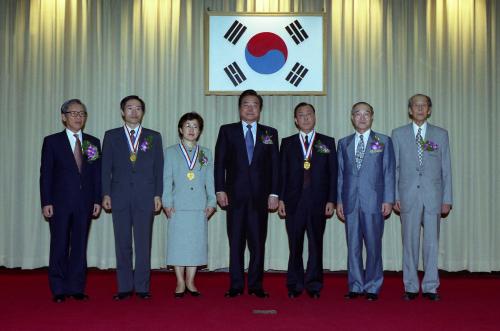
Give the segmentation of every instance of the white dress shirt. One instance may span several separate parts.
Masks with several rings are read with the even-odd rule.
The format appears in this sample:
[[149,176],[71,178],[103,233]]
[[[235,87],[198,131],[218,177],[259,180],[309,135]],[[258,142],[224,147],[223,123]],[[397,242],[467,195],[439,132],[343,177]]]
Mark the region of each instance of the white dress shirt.
[[427,122],[425,122],[419,127],[415,122],[412,122],[413,130],[415,138],[416,139],[417,132],[419,128],[421,128],[421,135],[423,140],[425,141],[426,132],[427,126]]
[[360,140],[360,135],[364,136],[363,137],[363,141],[366,151],[367,144],[371,131],[371,129],[369,129],[361,135],[359,132],[355,131],[355,141],[354,148],[355,148],[354,152],[356,153],[356,151],[358,144]]
[[256,134],[257,126],[257,122],[249,123],[246,123],[245,121],[241,121],[243,130],[243,136],[246,137],[246,134],[249,129],[248,130],[247,125],[249,124],[253,127],[251,127],[251,131],[253,136],[254,145],[255,147],[256,139]]
[[[75,150],[76,140],[75,135],[74,137],[75,132],[72,131],[66,128],[66,133],[68,137],[71,146],[71,150],[73,151]],[[83,144],[82,136],[82,132],[80,129],[76,134],[78,135],[80,142],[80,144]]]

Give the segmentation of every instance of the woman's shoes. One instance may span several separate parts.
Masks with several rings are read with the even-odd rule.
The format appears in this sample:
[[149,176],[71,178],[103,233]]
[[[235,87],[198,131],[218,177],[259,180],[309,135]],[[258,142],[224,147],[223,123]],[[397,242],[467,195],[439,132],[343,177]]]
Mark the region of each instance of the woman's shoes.
[[178,299],[184,297],[185,294],[187,289],[186,289],[182,292],[174,292],[174,298]]
[[190,295],[194,297],[198,297],[201,296],[201,293],[197,291],[192,291],[186,287],[185,292],[189,293]]

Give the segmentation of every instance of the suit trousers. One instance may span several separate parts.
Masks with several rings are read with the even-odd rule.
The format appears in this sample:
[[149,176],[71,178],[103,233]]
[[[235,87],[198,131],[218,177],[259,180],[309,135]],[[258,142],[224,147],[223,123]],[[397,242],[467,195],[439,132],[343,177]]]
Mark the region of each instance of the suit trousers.
[[244,254],[247,241],[250,255],[248,271],[248,289],[253,290],[257,290],[262,289],[264,267],[265,245],[267,235],[268,215],[267,205],[257,206],[250,197],[245,203],[234,206],[230,205],[227,211],[227,231],[230,249],[230,263],[229,267],[230,275],[230,288],[240,290],[244,289]]
[[[321,290],[323,286],[323,239],[326,223],[326,219],[324,214],[325,210],[315,210],[313,205],[314,201],[311,188],[303,190],[296,209],[295,213],[289,214],[286,220],[286,228],[288,236],[289,248],[289,257],[287,275],[287,286],[289,290],[301,292],[304,288],[308,291],[312,292],[316,292]],[[308,242],[308,255],[307,268],[304,275],[303,250],[305,233],[307,234]]]
[[413,203],[413,207],[407,212],[401,213],[403,248],[403,279],[406,292],[419,292],[419,280],[417,271],[419,260],[420,242],[421,226],[423,226],[423,240],[422,251],[423,255],[424,277],[422,281],[422,291],[425,293],[436,293],[439,286],[438,265],[439,235],[441,214],[427,211],[420,197],[419,198]]
[[86,255],[88,235],[90,224],[90,213],[81,211],[76,209],[71,212],[62,212],[55,206],[53,216],[49,222],[51,236],[50,245],[49,270],[48,269],[50,287],[53,295],[75,294],[84,293],[85,289],[87,265]]
[[[382,241],[384,226],[384,219],[381,212],[372,214],[363,212],[358,199],[352,212],[346,215],[345,227],[348,251],[348,284],[350,292],[362,293],[365,292],[374,294],[378,294],[383,282]],[[363,242],[366,252],[366,268],[363,267]]]
[[[152,227],[154,215],[152,210],[141,210],[131,205],[127,208],[122,210],[112,211],[115,241],[117,279],[118,283],[118,292],[131,292],[134,290],[140,293],[149,292],[150,284],[151,256],[151,249]],[[133,248],[134,246],[135,254],[135,261],[134,266],[132,261],[134,253]],[[133,247],[132,245],[132,235],[133,236]]]

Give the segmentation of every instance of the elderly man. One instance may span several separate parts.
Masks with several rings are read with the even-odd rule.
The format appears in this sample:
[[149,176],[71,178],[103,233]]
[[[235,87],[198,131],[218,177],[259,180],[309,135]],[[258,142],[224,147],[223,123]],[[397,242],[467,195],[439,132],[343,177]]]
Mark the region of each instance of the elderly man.
[[[393,146],[390,138],[371,129],[374,114],[373,107],[365,102],[359,102],[353,105],[351,112],[351,119],[355,132],[339,141],[338,148],[338,160],[339,164],[338,177],[338,195],[337,214],[345,223],[348,252],[348,281],[349,291],[344,297],[348,299],[353,299],[365,294],[369,301],[377,300],[383,282],[382,239],[384,227],[384,219],[391,213],[394,200],[395,163]],[[363,243],[366,249],[366,268],[363,268],[363,261],[362,257]]]
[[396,160],[396,201],[394,209],[400,213],[403,238],[403,276],[405,291],[404,300],[414,300],[418,295],[420,287],[417,271],[419,256],[421,227],[423,227],[423,249],[424,275],[421,286],[424,298],[434,301],[441,299],[437,291],[439,286],[438,265],[439,232],[441,216],[449,213],[452,205],[452,178],[448,132],[444,129],[427,123],[432,111],[432,102],[430,97],[422,94],[416,94],[408,100],[408,110],[412,123],[393,130],[392,135]]

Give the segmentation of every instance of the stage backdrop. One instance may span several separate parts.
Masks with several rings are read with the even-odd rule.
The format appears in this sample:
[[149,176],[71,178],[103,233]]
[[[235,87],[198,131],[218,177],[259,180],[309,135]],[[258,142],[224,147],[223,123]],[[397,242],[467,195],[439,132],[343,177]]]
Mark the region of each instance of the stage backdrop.
[[[449,129],[453,164],[454,204],[452,214],[442,223],[439,266],[448,271],[464,270],[481,271],[500,270],[499,136],[500,52],[498,48],[500,9],[497,1],[477,0],[420,1],[358,0],[307,1],[295,0],[204,0],[125,1],[119,0],[60,1],[52,0],[0,0],[0,176],[1,188],[0,211],[0,266],[33,268],[48,265],[49,229],[41,215],[38,184],[41,143],[44,136],[62,130],[58,108],[68,98],[80,98],[87,104],[89,113],[86,131],[102,138],[105,130],[122,125],[118,101],[127,94],[138,94],[146,100],[148,109],[143,125],[162,132],[165,147],[177,142],[176,121],[184,112],[198,111],[207,122],[200,143],[213,149],[220,124],[238,121],[237,96],[204,96],[204,16],[207,9],[219,11],[326,13],[327,81],[326,96],[265,96],[261,122],[277,127],[281,137],[296,133],[293,123],[293,107],[302,100],[316,105],[317,131],[339,138],[352,132],[349,118],[351,104],[361,100],[369,101],[375,109],[374,130],[385,133],[408,122],[407,98],[418,91],[433,97],[432,123]],[[112,225],[110,215],[104,213],[92,224],[88,252],[89,265],[101,268],[115,267]],[[286,270],[288,251],[284,222],[274,214],[270,216],[265,265],[266,269]],[[344,226],[334,217],[327,224],[324,249],[324,267],[331,270],[346,269],[346,250]],[[228,267],[225,213],[219,210],[209,224],[209,269]],[[399,218],[393,215],[386,223],[383,244],[384,268],[390,270],[401,270],[401,230]],[[153,268],[165,267],[166,218],[162,215],[155,218],[152,257]]]

